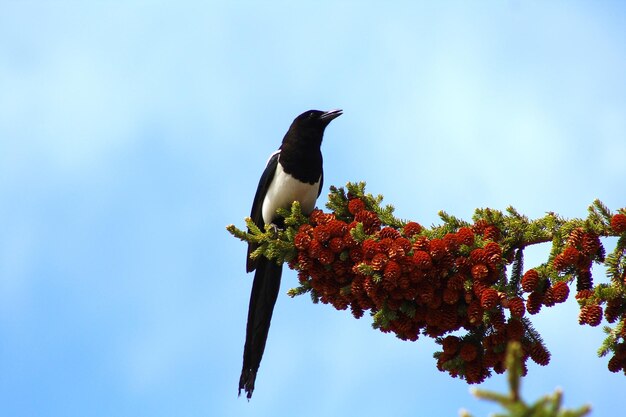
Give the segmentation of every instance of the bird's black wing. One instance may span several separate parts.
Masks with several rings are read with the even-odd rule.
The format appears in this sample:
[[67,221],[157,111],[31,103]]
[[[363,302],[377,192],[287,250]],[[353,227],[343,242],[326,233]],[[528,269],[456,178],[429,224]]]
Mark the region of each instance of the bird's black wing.
[[[280,149],[270,156],[270,158],[263,173],[259,181],[256,193],[254,198],[250,216],[254,223],[263,231],[264,223],[262,215],[262,208],[264,199],[267,191],[274,177],[278,163],[280,153]],[[250,259],[250,255],[258,246],[250,242],[248,246],[246,267],[246,271],[250,272],[256,269],[258,262],[259,261]]]

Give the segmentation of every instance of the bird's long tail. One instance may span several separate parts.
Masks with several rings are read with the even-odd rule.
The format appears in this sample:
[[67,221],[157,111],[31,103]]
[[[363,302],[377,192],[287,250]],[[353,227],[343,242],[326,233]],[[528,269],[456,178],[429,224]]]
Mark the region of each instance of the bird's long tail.
[[282,269],[282,265],[277,265],[275,261],[260,256],[256,270],[250,299],[246,332],[246,337],[243,358],[243,366],[239,384],[239,396],[244,389],[249,400],[253,393],[256,376],[264,351],[274,307],[279,292]]

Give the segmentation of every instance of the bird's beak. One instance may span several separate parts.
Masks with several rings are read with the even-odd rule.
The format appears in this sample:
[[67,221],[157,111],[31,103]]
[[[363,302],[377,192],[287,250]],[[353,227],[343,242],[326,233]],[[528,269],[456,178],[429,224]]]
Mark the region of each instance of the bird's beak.
[[334,119],[342,115],[343,111],[340,109],[333,109],[335,110],[331,110],[324,113],[320,116],[320,119],[328,123]]

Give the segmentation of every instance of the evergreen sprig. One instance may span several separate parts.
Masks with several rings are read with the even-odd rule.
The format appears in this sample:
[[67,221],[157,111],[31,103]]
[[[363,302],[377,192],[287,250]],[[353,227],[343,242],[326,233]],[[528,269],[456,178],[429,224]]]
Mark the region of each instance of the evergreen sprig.
[[[611,371],[626,371],[626,209],[618,209],[615,214],[597,199],[591,204],[585,218],[566,219],[552,212],[533,220],[510,207],[503,211],[486,208],[476,209],[471,222],[440,211],[441,224],[426,228],[417,223],[395,217],[393,205],[383,205],[383,196],[366,193],[364,181],[330,188],[326,213],[318,209],[306,217],[297,202],[278,213],[284,220],[284,230],[267,224],[262,231],[248,217],[245,231],[231,225],[226,228],[234,236],[256,246],[250,257],[266,256],[299,271],[299,286],[289,291],[290,297],[310,293],[313,301],[331,304],[338,309],[349,308],[357,319],[369,310],[374,328],[395,334],[403,340],[417,340],[419,334],[435,338],[444,350],[434,353],[439,369],[472,382],[479,382],[490,375],[492,370],[503,372],[507,366],[504,354],[506,342],[520,342],[525,356],[544,366],[550,361],[550,354],[526,313],[533,315],[568,299],[569,287],[575,285],[576,298],[581,307],[579,319],[581,324],[599,325],[603,318],[615,326],[606,328],[607,336],[599,350],[600,355],[613,354],[608,363]],[[551,244],[546,261],[527,269],[523,261],[525,248],[540,243]],[[591,271],[592,264],[605,265],[609,282],[594,283]],[[618,236],[616,248],[606,256],[600,237]],[[466,333],[455,337],[449,333],[460,330]]]

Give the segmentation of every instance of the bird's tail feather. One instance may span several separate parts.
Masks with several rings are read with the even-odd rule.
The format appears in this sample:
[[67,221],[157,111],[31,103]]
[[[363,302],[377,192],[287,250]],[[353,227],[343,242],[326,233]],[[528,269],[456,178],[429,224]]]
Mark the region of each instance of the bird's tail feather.
[[244,389],[249,400],[253,393],[256,375],[262,358],[268,334],[273,311],[279,290],[282,271],[282,265],[277,265],[275,261],[260,256],[257,266],[253,283],[249,307],[242,370],[239,383],[239,396]]

